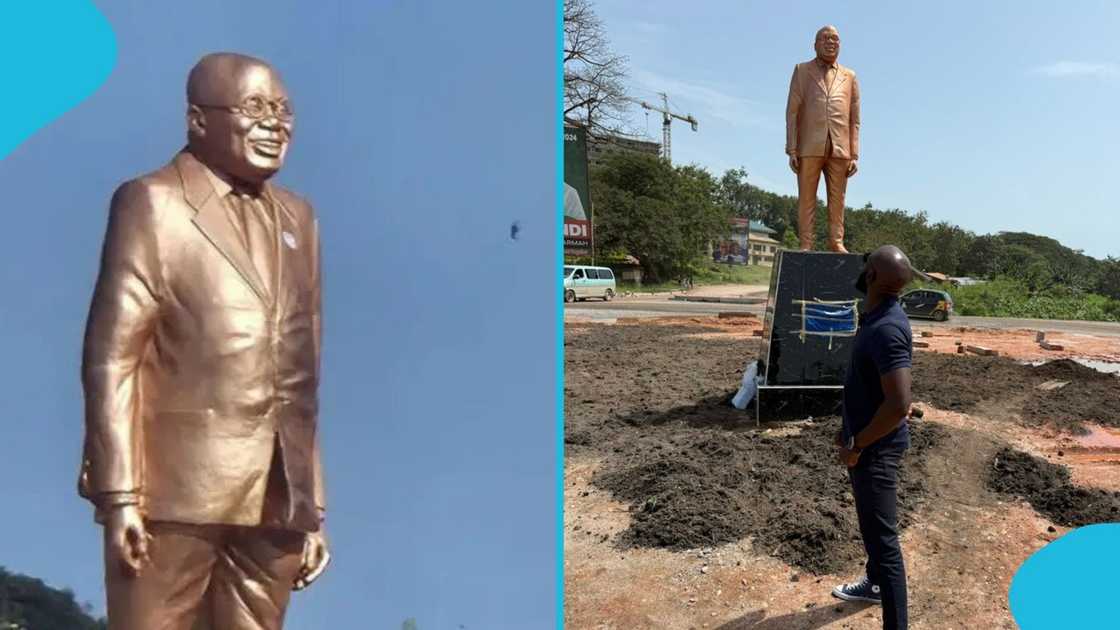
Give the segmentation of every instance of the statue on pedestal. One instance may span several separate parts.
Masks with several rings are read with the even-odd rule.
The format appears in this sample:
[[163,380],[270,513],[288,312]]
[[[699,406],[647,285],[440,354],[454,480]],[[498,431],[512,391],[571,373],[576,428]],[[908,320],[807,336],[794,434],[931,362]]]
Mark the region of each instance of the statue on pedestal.
[[844,204],[847,180],[856,173],[859,153],[860,102],[858,82],[854,71],[837,63],[840,46],[839,34],[835,27],[825,26],[817,32],[815,41],[816,59],[795,65],[791,81],[786,110],[786,149],[790,167],[798,177],[798,229],[801,250],[813,250],[814,222],[818,187],[821,174],[825,175],[829,227],[828,244],[829,251],[847,253],[844,244]]
[[321,325],[319,233],[314,211],[304,199],[268,181],[281,167],[292,136],[294,113],[279,73],[264,61],[231,52],[205,55],[190,72],[187,83],[187,145],[163,168],[120,185],[112,198],[100,265],[85,334],[82,374],[85,397],[85,438],[78,492],[94,504],[96,521],[103,525],[109,625],[114,630],[183,629],[202,624],[219,630],[280,630],[291,592],[314,582],[329,562],[324,526],[325,502],[317,423]]

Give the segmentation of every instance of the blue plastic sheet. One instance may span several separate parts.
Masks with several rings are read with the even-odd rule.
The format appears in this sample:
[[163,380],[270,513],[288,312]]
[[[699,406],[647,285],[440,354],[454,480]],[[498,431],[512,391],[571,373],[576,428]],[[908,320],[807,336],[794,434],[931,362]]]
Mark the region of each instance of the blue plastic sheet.
[[806,303],[804,307],[804,331],[815,333],[855,333],[858,324],[857,313],[854,305],[845,305],[818,304]]

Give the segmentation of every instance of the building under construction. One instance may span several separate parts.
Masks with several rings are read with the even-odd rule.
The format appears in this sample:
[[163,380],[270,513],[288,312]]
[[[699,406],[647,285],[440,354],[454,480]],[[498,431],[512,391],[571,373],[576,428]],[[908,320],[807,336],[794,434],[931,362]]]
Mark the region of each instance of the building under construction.
[[608,154],[615,151],[630,151],[649,154],[656,157],[661,156],[661,144],[653,141],[618,135],[588,136],[588,163],[593,168],[601,164]]

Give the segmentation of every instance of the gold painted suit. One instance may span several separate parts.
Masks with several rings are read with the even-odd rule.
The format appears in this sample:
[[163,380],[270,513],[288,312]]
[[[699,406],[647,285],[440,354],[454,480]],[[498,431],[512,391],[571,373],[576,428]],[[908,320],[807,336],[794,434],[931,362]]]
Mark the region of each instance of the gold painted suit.
[[[78,492],[98,506],[99,521],[107,505],[136,502],[148,521],[270,527],[308,532],[318,530],[325,503],[317,427],[321,310],[318,226],[311,205],[284,189],[266,183],[261,194],[273,211],[275,244],[271,278],[261,277],[234,229],[211,171],[184,149],[164,168],[124,184],[114,193],[98,277],[86,329],[82,370],[85,399],[86,432]],[[277,465],[273,485],[268,485],[275,456]]]
[[798,231],[801,250],[811,250],[813,246],[817,191],[821,174],[825,174],[829,231],[828,235],[829,247],[832,251],[844,251],[844,207],[847,183],[851,163],[859,158],[860,102],[859,84],[854,72],[838,63],[826,63],[818,58],[796,65],[791,80],[786,113],[786,154],[798,157]]
[[827,80],[828,74],[822,63],[815,59],[796,65],[791,80],[786,113],[786,153],[803,157],[830,157],[849,160],[859,160],[860,104],[859,84],[854,71],[836,62],[831,82]]

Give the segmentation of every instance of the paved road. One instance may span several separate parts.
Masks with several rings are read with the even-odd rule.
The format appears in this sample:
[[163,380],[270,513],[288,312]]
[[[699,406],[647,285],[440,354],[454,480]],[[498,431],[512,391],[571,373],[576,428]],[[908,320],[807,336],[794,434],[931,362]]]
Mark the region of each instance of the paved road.
[[623,299],[619,298],[610,302],[590,301],[565,305],[566,318],[569,314],[598,319],[611,319],[619,317],[651,317],[713,315],[723,312],[749,312],[758,314],[762,313],[763,305],[750,305],[672,301],[665,299]]
[[[722,312],[746,312],[762,314],[763,305],[726,304],[671,301],[665,298],[619,298],[610,302],[590,301],[565,305],[565,319],[611,320],[620,317],[660,317],[712,315]],[[1047,330],[1055,332],[1120,337],[1120,323],[1008,318],[990,318],[957,316],[948,322],[940,323],[927,320],[911,320],[917,325],[935,327],[969,326],[978,328]]]

